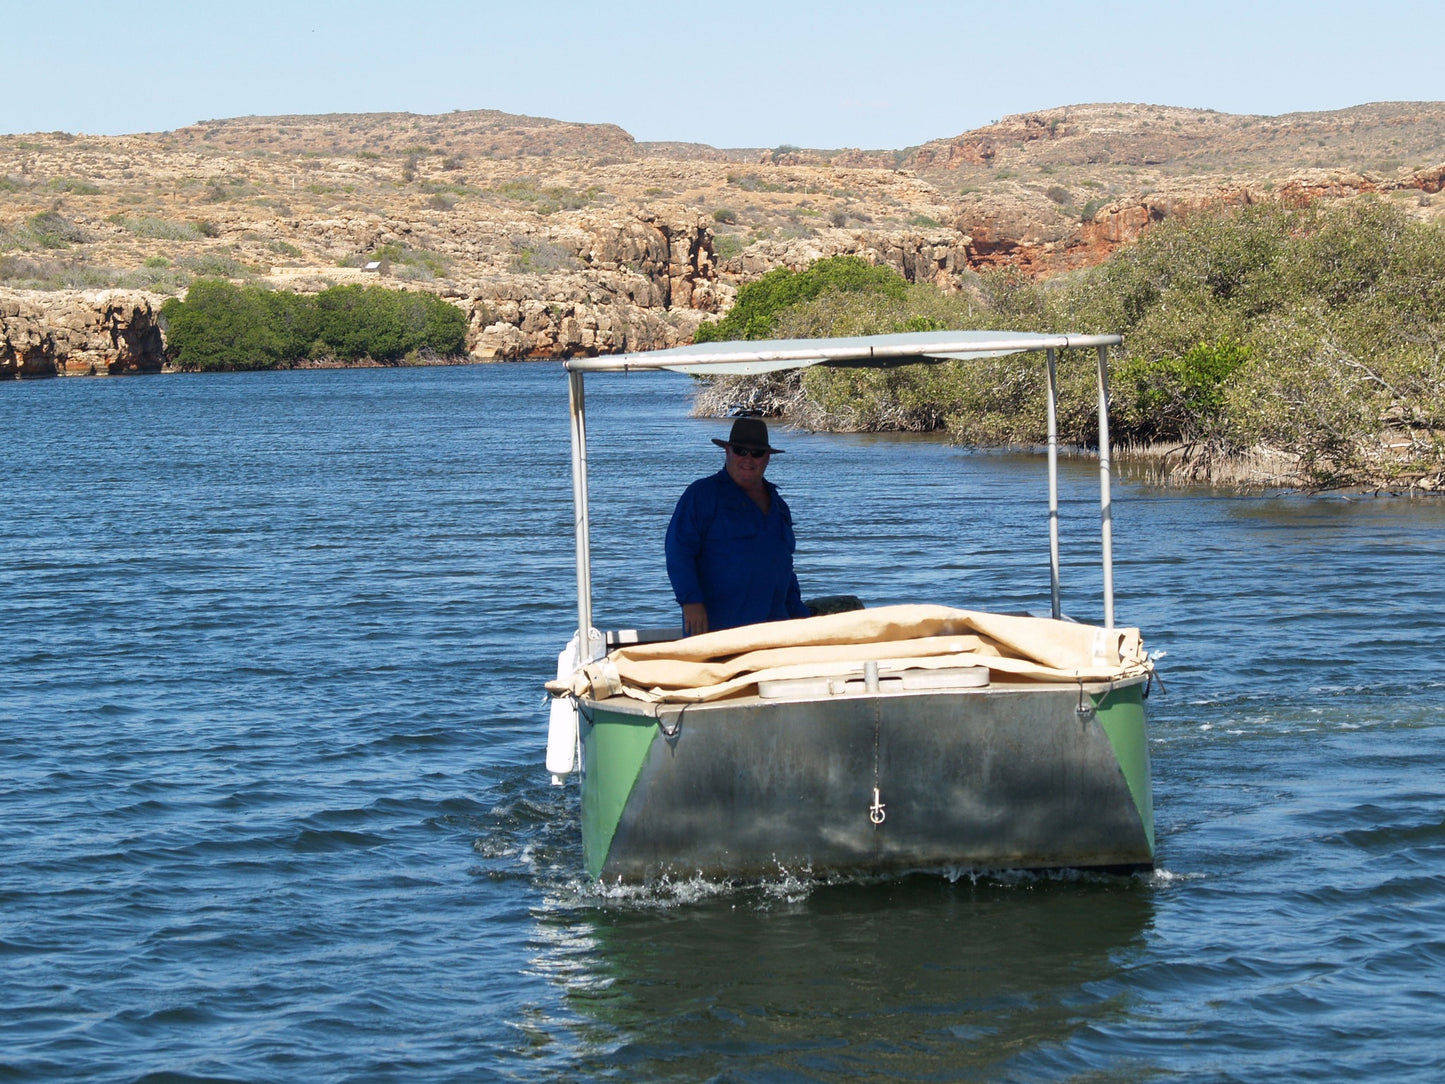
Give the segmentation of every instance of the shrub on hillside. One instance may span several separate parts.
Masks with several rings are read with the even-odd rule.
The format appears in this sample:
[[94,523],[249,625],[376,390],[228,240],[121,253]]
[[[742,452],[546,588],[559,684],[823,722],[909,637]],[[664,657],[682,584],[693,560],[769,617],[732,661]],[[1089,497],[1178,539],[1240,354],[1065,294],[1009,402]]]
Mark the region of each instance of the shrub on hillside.
[[138,237],[153,239],[190,241],[200,239],[203,235],[196,223],[172,221],[152,216],[133,218],[118,213],[108,216],[107,221],[124,228]]
[[55,211],[44,211],[32,215],[23,222],[7,230],[0,227],[0,251],[15,248],[26,250],[51,250],[68,248],[72,244],[84,243],[90,240],[89,235],[79,225]]

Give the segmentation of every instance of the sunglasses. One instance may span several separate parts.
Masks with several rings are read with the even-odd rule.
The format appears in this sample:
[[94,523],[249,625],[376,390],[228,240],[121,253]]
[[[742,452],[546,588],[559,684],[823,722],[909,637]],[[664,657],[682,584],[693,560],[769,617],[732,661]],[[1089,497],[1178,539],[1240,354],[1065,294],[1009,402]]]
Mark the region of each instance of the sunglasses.
[[765,458],[771,454],[769,449],[746,448],[735,444],[730,446],[733,453],[741,458]]

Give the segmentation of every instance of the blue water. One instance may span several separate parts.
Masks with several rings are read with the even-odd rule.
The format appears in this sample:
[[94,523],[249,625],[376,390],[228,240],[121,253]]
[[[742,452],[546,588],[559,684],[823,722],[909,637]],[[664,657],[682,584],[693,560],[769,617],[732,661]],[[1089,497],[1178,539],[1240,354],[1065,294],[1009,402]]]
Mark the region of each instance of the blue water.
[[[583,880],[574,784],[553,788],[541,766],[544,682],[575,617],[565,382],[556,364],[35,382],[0,386],[5,468],[0,494],[0,1081],[987,1080],[1041,1081],[1439,1080],[1445,1067],[1445,650],[1445,503],[1170,491],[1121,484],[1115,509],[1119,621],[1142,626],[1168,688],[1150,702],[1161,869],[1148,877],[962,875],[823,885],[786,872],[765,886],[687,883],[624,892]],[[930,441],[781,433],[771,468],[798,520],[803,591],[1007,609],[1048,607],[1041,464],[1031,457],[968,454]],[[631,375],[589,381],[597,615],[604,626],[674,623],[659,543],[676,492],[716,464],[719,423],[688,418],[685,377]],[[1078,459],[1064,465],[1064,609],[1085,620],[1099,618],[1096,466]]]

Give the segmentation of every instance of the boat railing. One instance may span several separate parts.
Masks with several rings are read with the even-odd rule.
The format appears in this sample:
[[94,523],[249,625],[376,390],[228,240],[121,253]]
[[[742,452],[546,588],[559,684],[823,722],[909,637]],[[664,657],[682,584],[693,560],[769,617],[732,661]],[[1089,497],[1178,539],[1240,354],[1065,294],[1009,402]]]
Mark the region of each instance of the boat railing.
[[[1047,384],[1048,523],[1051,615],[1062,621],[1060,569],[1058,473],[1058,410],[1057,351],[1069,349],[1094,349],[1097,354],[1097,385],[1103,622],[1105,629],[1115,628],[1113,567],[1108,349],[1123,342],[1119,335],[1059,335],[986,331],[952,331],[836,339],[709,343],[643,353],[571,359],[564,364],[568,371],[575,523],[579,643],[585,630],[593,630],[584,382],[584,373],[668,370],[699,375],[748,375],[814,365],[872,367],[998,357],[1021,352],[1044,352]],[[623,642],[657,642],[640,640],[609,642],[610,635],[589,635],[579,660],[591,662]],[[678,638],[672,629],[659,639]]]

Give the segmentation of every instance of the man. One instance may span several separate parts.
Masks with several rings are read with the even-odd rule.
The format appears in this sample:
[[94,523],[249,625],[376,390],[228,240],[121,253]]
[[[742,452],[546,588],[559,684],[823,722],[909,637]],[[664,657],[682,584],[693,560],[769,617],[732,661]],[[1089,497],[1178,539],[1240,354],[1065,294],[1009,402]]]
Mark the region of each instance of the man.
[[774,485],[763,478],[771,456],[782,451],[771,447],[765,422],[746,417],[735,421],[728,440],[712,439],[727,451],[723,470],[690,484],[678,502],[666,534],[667,570],[681,610],[686,636],[758,622],[808,616],[793,567],[795,543],[790,510]]

